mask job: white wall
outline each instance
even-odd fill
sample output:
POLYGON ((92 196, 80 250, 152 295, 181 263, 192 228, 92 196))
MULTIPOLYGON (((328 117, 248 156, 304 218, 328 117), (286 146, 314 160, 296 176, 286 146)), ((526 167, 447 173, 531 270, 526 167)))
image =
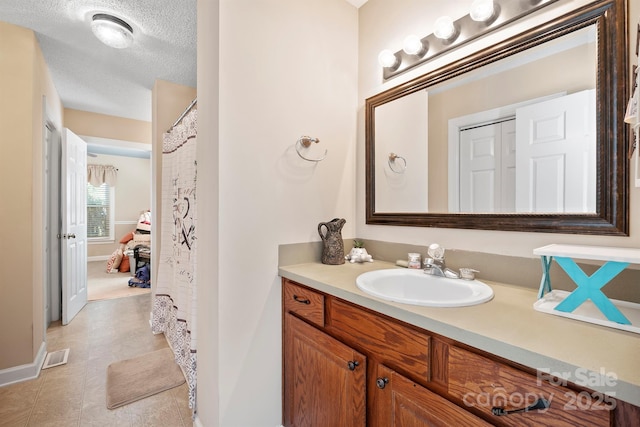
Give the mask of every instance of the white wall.
POLYGON ((376 193, 375 204, 375 212, 424 212, 429 209, 428 174, 428 150, 429 144, 427 118, 429 101, 427 91, 423 90, 376 107, 375 133, 376 137, 375 170, 376 193), (389 163, 390 152, 400 157, 389 163))
POLYGON ((198 406, 200 422, 207 426, 273 426, 281 424, 281 288, 277 270, 278 244, 319 241, 317 224, 339 216, 348 220, 342 232, 345 237, 353 237, 355 228, 355 158, 357 91, 357 9, 342 0, 235 0, 220 2, 219 16, 215 6, 199 2, 198 92, 199 96, 198 177, 198 273, 199 311, 198 326, 198 406), (328 149, 328 157, 317 165, 302 161, 294 151, 294 144, 302 134, 317 137, 322 142, 313 148, 321 153, 328 149), (214 26, 220 25, 218 58, 214 26), (218 89, 219 105, 209 104, 218 89), (219 60, 219 86, 216 90, 216 65, 219 60))
POLYGON ((197 216, 207 220, 198 220, 196 225, 198 236, 196 247, 197 320, 199 327, 197 340, 197 397, 198 425, 215 427, 219 426, 220 397, 219 376, 219 293, 219 214, 219 133, 219 0, 197 0, 197 57, 198 125, 197 147, 198 175, 197 216), (206 187, 206 191, 199 190, 206 187))
MULTIPOLYGON (((369 0, 359 11, 359 108, 357 162, 357 236, 361 238, 421 245, 437 242, 445 247, 498 254, 529 257, 533 258, 533 249, 551 243, 582 244, 608 246, 640 247, 640 235, 634 219, 640 211, 640 196, 638 188, 630 187, 630 237, 617 237, 515 232, 365 225, 364 109, 365 99, 381 91, 395 86, 441 66, 448 62, 464 57, 471 52, 494 43, 589 2, 588 0, 571 0, 555 3, 515 24, 500 30, 490 36, 480 39, 466 47, 456 50, 405 74, 382 83, 381 69, 377 62, 377 53, 386 47, 394 51, 401 49, 403 37, 412 32, 424 36, 433 31, 432 22, 439 16, 447 14, 456 19, 466 14, 471 1, 461 1, 395 0, 391 2, 384 0, 369 0)), ((640 11, 640 3, 633 0, 630 4, 630 27, 635 28, 640 11)))

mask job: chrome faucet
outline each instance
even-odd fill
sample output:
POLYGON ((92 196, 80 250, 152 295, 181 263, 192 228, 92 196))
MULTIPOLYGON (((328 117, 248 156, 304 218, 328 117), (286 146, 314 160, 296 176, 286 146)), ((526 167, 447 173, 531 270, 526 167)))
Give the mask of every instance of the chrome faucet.
POLYGON ((444 259, 440 260, 436 260, 431 258, 425 258, 423 265, 425 274, 429 274, 440 277, 454 278, 458 279, 460 278, 460 274, 449 268, 444 264, 444 259))
POLYGON ((429 274, 440 277, 455 278, 460 278, 460 274, 452 270, 446 266, 444 254, 445 250, 446 249, 435 243, 429 246, 427 252, 428 257, 424 258, 423 266, 425 274, 429 274))
POLYGON ((425 258, 423 264, 425 274, 430 274, 436 276, 445 277, 444 270, 446 267, 443 260, 436 260, 432 258, 425 258))

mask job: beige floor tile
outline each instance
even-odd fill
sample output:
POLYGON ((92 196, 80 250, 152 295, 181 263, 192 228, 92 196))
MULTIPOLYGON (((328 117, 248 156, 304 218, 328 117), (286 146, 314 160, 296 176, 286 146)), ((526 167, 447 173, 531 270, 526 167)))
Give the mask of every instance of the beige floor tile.
POLYGON ((91 402, 83 407, 80 420, 80 427, 96 427, 100 426, 111 427, 127 427, 132 426, 130 414, 126 407, 117 408, 113 410, 108 410, 103 396, 103 400, 99 402, 91 402))
POLYGON ((105 382, 96 382, 91 384, 87 383, 84 392, 83 403, 83 407, 99 405, 106 407, 106 387, 105 382))
POLYGON ((44 383, 44 379, 41 374, 37 379, 9 385, 4 387, 0 387, 0 414, 5 413, 12 408, 21 407, 31 407, 35 402, 38 393, 44 383))
POLYGON ((188 391, 187 384, 114 410, 106 409, 106 369, 110 363, 156 350, 167 346, 164 335, 155 335, 151 333, 148 321, 152 298, 148 295, 92 302, 87 305, 69 325, 63 326, 58 322, 51 325, 47 331, 47 345, 49 352, 70 347, 70 355, 67 364, 41 371, 39 378, 0 388, 0 427, 86 427, 102 426, 117 427, 138 427, 142 426, 173 427, 192 426, 191 411, 188 407, 188 391))
POLYGON ((171 407, 174 405, 174 398, 171 390, 165 391, 131 403, 127 407, 131 413, 142 413, 153 410, 158 408, 162 408, 171 407))
POLYGON ((177 405, 178 410, 185 425, 192 425, 192 408, 189 407, 188 384, 186 383, 182 385, 171 390, 174 397, 175 404, 177 405))
POLYGON ((87 360, 80 361, 76 360, 74 363, 57 366, 41 371, 41 375, 43 378, 43 386, 50 386, 57 382, 60 383, 83 382, 86 375, 87 365, 87 360))
POLYGON ((98 388, 105 392, 106 392, 106 368, 107 364, 106 363, 103 365, 93 365, 88 368, 85 383, 85 389, 91 389, 98 388))
POLYGON ((179 412, 175 405, 169 405, 155 408, 151 407, 134 409, 130 407, 132 424, 138 427, 154 427, 158 426, 175 427, 185 427, 179 412))
POLYGON ((80 415, 80 410, 79 405, 75 405, 69 400, 63 401, 52 401, 44 403, 37 403, 32 412, 27 425, 30 427, 46 427, 77 426, 80 415), (79 407, 73 408, 66 405, 73 405, 79 407))
POLYGON ((31 412, 31 407, 26 409, 21 409, 12 411, 4 415, 0 410, 0 427, 17 427, 26 426, 31 412))

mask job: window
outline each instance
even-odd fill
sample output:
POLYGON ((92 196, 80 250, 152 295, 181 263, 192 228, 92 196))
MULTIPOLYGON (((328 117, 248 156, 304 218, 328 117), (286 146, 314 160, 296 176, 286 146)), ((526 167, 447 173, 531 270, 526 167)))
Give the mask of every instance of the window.
POLYGON ((87 236, 89 239, 114 240, 114 197, 115 189, 105 183, 97 187, 87 182, 87 236))

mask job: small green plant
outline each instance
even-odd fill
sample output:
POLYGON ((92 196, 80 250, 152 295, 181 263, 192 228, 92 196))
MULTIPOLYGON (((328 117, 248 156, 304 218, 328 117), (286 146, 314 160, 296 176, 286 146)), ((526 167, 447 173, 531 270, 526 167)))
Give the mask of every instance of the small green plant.
POLYGON ((364 241, 360 240, 354 240, 354 248, 364 248, 364 241))

